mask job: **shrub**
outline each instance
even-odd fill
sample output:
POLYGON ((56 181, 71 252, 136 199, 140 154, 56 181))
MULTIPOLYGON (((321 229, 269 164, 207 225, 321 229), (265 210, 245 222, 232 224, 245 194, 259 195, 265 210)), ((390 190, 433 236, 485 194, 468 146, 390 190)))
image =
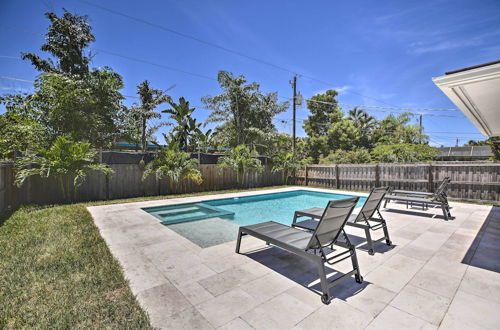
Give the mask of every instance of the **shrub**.
POLYGON ((393 162, 403 163, 408 162, 431 161, 437 157, 438 153, 437 149, 424 144, 416 144, 400 143, 402 144, 384 145, 377 145, 372 152, 372 157, 375 161, 392 163, 393 162))
POLYGON ((358 163, 367 163, 371 162, 371 157, 369 151, 365 149, 359 149, 351 151, 341 150, 343 149, 339 149, 325 157, 321 157, 319 163, 322 164, 340 164, 349 163, 353 164, 358 163))

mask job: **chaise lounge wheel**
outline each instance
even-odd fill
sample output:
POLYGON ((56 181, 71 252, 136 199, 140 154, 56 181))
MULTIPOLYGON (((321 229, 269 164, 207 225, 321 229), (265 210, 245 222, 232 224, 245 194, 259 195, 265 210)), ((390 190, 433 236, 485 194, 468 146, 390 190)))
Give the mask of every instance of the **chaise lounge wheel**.
POLYGON ((363 277, 361 275, 357 274, 356 273, 355 278, 356 282, 358 283, 362 283, 363 281, 363 277))
POLYGON ((373 249, 369 249, 368 251, 369 255, 374 255, 374 250, 373 249))
POLYGON ((389 246, 393 245, 392 244, 392 241, 390 240, 386 240, 386 244, 389 246))
POLYGON ((321 297, 321 301, 326 305, 330 304, 330 300, 328 295, 327 294, 323 294, 321 297))

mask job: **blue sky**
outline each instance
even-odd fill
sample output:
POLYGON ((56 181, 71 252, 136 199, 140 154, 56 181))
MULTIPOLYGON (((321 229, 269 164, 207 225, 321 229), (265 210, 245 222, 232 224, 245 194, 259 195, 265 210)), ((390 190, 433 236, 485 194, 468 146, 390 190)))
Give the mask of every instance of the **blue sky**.
MULTIPOLYGON (((109 66, 122 75, 125 83, 124 95, 136 96, 136 86, 147 78, 155 88, 165 89, 175 85, 169 92, 174 98, 183 96, 195 106, 202 106, 200 98, 205 95, 214 95, 220 92, 216 80, 217 70, 226 70, 260 83, 263 91, 277 91, 284 101, 292 92, 289 82, 295 72, 299 74, 298 89, 306 98, 332 87, 341 91, 339 101, 346 104, 424 108, 455 108, 430 79, 451 70, 500 59, 500 4, 499 0, 405 1, 238 1, 232 0, 196 1, 192 0, 174 1, 91 1, 120 12, 274 64, 290 71, 281 70, 166 31, 89 5, 86 1, 70 0, 13 1, 1 0, 0 5, 0 75, 32 80, 38 75, 30 64, 19 59, 20 52, 41 52, 39 48, 49 22, 43 14, 48 11, 62 12, 62 6, 74 13, 89 15, 97 41, 91 45, 94 56, 92 67, 109 66), (194 73, 202 77, 113 56, 110 52, 194 73)), ((423 120, 425 132, 430 136, 432 145, 454 145, 457 136, 462 144, 469 139, 484 139, 477 129, 459 112, 426 112, 423 120)), ((32 91, 32 84, 0 78, 0 94, 17 90, 32 91)), ((291 110, 277 116, 287 122, 275 121, 281 132, 291 132, 291 110)), ((308 116, 307 108, 298 109, 298 136, 304 136, 300 121, 308 116)), ((209 111, 200 107, 194 112, 197 118, 204 121, 209 111)), ((385 117, 389 112, 369 111, 376 117, 385 117)), ((136 100, 129 98, 124 103, 130 105, 136 100)))

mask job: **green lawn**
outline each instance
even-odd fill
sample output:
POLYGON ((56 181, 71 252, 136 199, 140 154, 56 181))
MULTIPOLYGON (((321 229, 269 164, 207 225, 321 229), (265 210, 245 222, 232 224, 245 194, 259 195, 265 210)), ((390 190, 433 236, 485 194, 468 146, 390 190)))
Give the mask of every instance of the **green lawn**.
MULTIPOLYGON (((219 193, 232 191, 220 191, 185 195, 148 197, 113 201, 42 207, 25 207, 15 212, 0 225, 0 328, 66 328, 70 327, 87 328, 151 328, 147 316, 139 306, 129 288, 118 263, 112 256, 85 206, 147 200, 219 193)), ((267 189, 276 187, 260 188, 267 189)))

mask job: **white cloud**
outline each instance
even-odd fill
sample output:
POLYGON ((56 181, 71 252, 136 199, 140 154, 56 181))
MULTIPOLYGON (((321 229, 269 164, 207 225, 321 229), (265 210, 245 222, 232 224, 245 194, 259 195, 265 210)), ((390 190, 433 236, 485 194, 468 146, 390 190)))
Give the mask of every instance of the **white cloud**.
POLYGON ((312 95, 322 94, 326 92, 327 90, 331 90, 332 89, 337 91, 339 95, 345 94, 348 90, 352 89, 352 86, 348 85, 343 85, 345 86, 332 87, 318 90, 312 93, 312 95))
POLYGON ((429 42, 418 41, 410 44, 410 51, 417 54, 421 54, 426 53, 443 51, 460 48, 467 47, 472 47, 482 45, 486 43, 491 37, 496 37, 500 35, 500 31, 494 31, 475 36, 471 38, 467 38, 463 36, 452 38, 448 38, 448 40, 443 40, 443 37, 439 38, 442 40, 437 40, 429 42))
POLYGON ((345 86, 334 87, 333 89, 337 91, 340 94, 342 94, 346 92, 352 88, 352 86, 348 85, 343 85, 345 86))
POLYGON ((481 41, 477 40, 464 40, 460 41, 447 41, 437 42, 432 44, 428 44, 421 42, 411 43, 411 52, 418 54, 443 51, 464 47, 477 46, 481 44, 481 41))

